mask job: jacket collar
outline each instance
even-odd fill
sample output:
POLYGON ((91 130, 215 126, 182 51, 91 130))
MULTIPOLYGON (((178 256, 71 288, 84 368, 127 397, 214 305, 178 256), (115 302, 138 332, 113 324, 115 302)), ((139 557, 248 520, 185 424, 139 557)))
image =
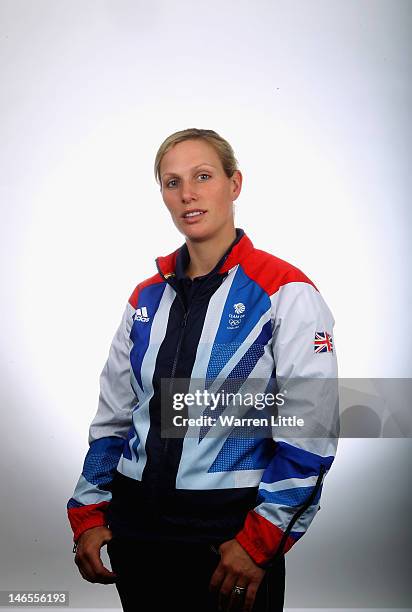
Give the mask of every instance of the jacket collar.
MULTIPOLYGON (((247 257, 254 248, 252 243, 242 228, 236 228, 236 239, 229 248, 218 263, 213 271, 220 274, 224 274, 233 267, 242 262, 247 257)), ((181 277, 188 262, 189 255, 186 242, 182 246, 166 256, 161 256, 156 259, 156 264, 159 271, 164 278, 166 278, 177 275, 181 277)))

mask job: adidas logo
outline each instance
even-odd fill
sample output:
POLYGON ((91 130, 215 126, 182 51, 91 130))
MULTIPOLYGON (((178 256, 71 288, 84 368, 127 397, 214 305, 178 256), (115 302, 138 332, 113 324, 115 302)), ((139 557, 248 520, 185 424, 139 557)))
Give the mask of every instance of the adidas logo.
POLYGON ((134 318, 135 321, 147 322, 151 319, 148 316, 147 308, 145 307, 137 308, 134 318))

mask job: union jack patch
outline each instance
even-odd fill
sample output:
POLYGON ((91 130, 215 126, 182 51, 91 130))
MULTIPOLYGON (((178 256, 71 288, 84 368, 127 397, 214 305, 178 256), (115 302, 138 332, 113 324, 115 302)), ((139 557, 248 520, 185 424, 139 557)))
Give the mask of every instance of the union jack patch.
POLYGON ((314 350, 315 353, 333 352, 333 338, 328 332, 324 331, 316 332, 315 331, 314 350))

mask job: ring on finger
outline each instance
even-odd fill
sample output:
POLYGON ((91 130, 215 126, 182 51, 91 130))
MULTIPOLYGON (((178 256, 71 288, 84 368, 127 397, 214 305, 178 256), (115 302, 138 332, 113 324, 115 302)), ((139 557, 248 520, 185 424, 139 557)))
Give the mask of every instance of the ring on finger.
POLYGON ((244 595, 246 591, 246 587, 243 587, 238 585, 234 585, 233 590, 232 588, 232 593, 239 596, 243 596, 244 595))

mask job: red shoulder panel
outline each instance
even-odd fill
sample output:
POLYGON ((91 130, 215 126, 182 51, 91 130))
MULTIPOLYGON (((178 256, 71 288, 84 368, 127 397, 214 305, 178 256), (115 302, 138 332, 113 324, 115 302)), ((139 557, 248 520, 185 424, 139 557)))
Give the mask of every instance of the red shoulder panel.
POLYGON ((137 308, 138 298, 139 292, 144 288, 150 285, 158 283, 164 282, 164 280, 160 274, 156 272, 156 274, 138 284, 133 291, 128 300, 131 306, 136 309, 137 308))
POLYGON ((241 262, 244 272, 270 295, 272 295, 283 285, 293 282, 305 282, 310 284, 317 290, 315 285, 301 270, 289 263, 267 252, 257 249, 253 249, 249 254, 247 258, 241 262))
POLYGON ((156 259, 156 262, 161 272, 166 276, 170 274, 174 273, 175 269, 177 256, 179 251, 179 248, 171 253, 165 256, 161 256, 156 259))

